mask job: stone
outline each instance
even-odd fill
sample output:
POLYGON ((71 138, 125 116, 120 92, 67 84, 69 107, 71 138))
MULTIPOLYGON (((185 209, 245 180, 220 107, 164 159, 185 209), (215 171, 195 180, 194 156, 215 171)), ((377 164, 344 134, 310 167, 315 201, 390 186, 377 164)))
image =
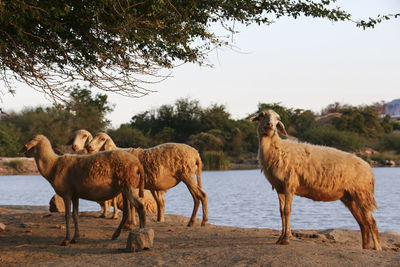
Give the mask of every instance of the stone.
POLYGON ((137 230, 132 230, 129 234, 127 242, 126 250, 130 252, 138 252, 143 250, 152 248, 153 246, 154 234, 154 230, 152 229, 139 229, 137 230))
POLYGON ((49 207, 50 212, 65 212, 65 207, 63 199, 58 195, 56 193, 51 199, 49 203, 50 206, 49 207))
POLYGON ((0 223, 0 231, 5 231, 6 227, 6 225, 2 223, 0 223))

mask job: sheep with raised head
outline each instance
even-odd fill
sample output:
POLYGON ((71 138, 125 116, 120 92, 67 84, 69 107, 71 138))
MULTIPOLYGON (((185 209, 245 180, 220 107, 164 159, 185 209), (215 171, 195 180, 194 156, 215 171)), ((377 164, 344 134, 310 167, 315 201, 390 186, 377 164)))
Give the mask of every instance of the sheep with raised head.
POLYGON ((376 250, 381 250, 377 226, 371 212, 377 207, 374 196, 374 187, 375 181, 374 174, 369 164, 354 155, 333 148, 295 142, 290 140, 283 140, 279 137, 278 131, 287 137, 286 130, 277 113, 272 110, 266 110, 252 117, 249 121, 258 121, 257 127, 259 142, 259 162, 266 177, 278 194, 282 224, 282 233, 276 244, 289 244, 289 239, 291 235, 290 224, 290 218, 293 195, 296 195, 309 198, 315 201, 332 201, 341 200, 350 211, 360 226, 362 238, 362 246, 365 250, 370 248, 370 233, 372 236, 373 242, 376 250))
POLYGON ((78 213, 79 213, 79 198, 96 201, 103 201, 114 197, 122 192, 124 199, 124 204, 123 217, 120 224, 114 233, 112 238, 115 239, 120 235, 121 229, 128 217, 128 200, 138 210, 140 221, 140 228, 145 228, 145 212, 143 204, 139 201, 136 193, 134 189, 139 187, 139 195, 143 196, 144 175, 143 168, 137 157, 124 151, 106 151, 92 155, 83 155, 67 154, 59 156, 54 152, 48 139, 42 135, 36 135, 24 145, 20 152, 25 154, 25 156, 34 158, 40 173, 51 185, 57 194, 63 198, 65 205, 66 236, 61 245, 66 245, 77 242, 79 238, 78 213), (73 218, 75 226, 75 231, 72 241, 70 237, 70 228, 71 200, 73 205, 73 218))
MULTIPOLYGON (((207 195, 201 188, 201 176, 202 162, 198 151, 192 147, 184 144, 171 143, 167 143, 146 149, 136 148, 138 149, 128 148, 123 149, 137 156, 143 166, 145 175, 145 189, 149 189, 152 193, 157 203, 157 221, 164 221, 165 200, 163 196, 164 192, 181 182, 185 183, 194 201, 194 208, 188 226, 193 226, 197 212, 201 200, 203 211, 203 217, 201 225, 205 225, 208 220, 207 203, 207 195), (197 185, 194 179, 195 174, 197 179, 197 185)), ((94 153, 101 150, 118 149, 112 139, 106 133, 98 133, 88 145, 87 149, 89 153, 94 153)))
MULTIPOLYGON (((88 152, 86 148, 89 143, 93 138, 92 134, 88 131, 85 129, 79 129, 74 132, 71 137, 67 144, 67 145, 71 145, 71 148, 76 152, 81 152, 84 154, 88 154, 88 152)), ((114 210, 113 214, 112 219, 118 219, 118 201, 116 198, 112 198, 114 199, 104 201, 100 201, 97 203, 101 206, 101 210, 102 212, 100 216, 102 218, 106 218, 110 208, 112 204, 114 210)), ((132 223, 130 219, 129 218, 128 223, 128 225, 132 223)), ((121 198, 119 201, 121 202, 121 198)))

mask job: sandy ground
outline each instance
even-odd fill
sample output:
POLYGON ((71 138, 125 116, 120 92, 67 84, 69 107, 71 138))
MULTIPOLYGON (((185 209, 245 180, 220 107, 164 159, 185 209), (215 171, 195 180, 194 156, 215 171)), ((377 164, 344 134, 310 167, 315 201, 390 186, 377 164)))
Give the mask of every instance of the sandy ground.
POLYGON ((199 220, 193 228, 186 227, 187 218, 175 215, 167 215, 164 223, 156 222, 154 216, 148 215, 147 226, 155 231, 154 248, 140 252, 125 252, 128 231, 124 231, 118 240, 112 241, 111 237, 120 220, 104 219, 98 218, 99 212, 81 212, 80 217, 81 240, 76 244, 72 244, 66 247, 60 246, 65 234, 64 217, 62 213, 49 213, 47 207, 15 206, 1 206, 0 211, 0 222, 6 226, 6 230, 0 232, 0 266, 343 266, 400 266, 400 233, 380 233, 383 248, 382 252, 361 249, 360 231, 334 229, 326 230, 294 230, 294 235, 289 246, 275 245, 281 231, 268 229, 247 229, 209 225, 200 228, 199 220))

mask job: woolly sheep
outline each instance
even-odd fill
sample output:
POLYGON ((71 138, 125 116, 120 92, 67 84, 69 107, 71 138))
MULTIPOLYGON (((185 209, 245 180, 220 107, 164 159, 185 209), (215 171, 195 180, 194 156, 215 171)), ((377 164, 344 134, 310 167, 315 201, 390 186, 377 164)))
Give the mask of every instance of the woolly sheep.
POLYGON ((48 139, 42 135, 37 135, 25 144, 19 153, 23 153, 28 157, 34 157, 38 168, 43 177, 51 184, 57 194, 63 198, 65 205, 66 236, 61 245, 66 245, 77 242, 79 238, 78 216, 79 208, 79 198, 96 201, 102 201, 116 196, 117 194, 122 193, 124 198, 124 204, 123 217, 119 226, 114 233, 112 238, 116 239, 120 234, 122 226, 125 224, 128 213, 128 200, 138 210, 140 219, 140 228, 145 228, 145 213, 144 206, 138 199, 134 189, 139 187, 139 194, 143 196, 144 175, 142 166, 136 157, 124 151, 107 151, 91 155, 75 155, 67 154, 60 156, 55 154, 48 139), (74 238, 70 239, 70 224, 71 200, 73 205, 73 216, 75 227, 74 238))
MULTIPOLYGON (((164 221, 165 202, 162 194, 167 190, 173 187, 182 181, 188 188, 194 201, 194 207, 192 215, 187 226, 193 225, 201 200, 203 211, 203 219, 201 225, 205 225, 208 220, 207 205, 207 198, 206 194, 201 188, 201 174, 202 162, 197 150, 185 144, 168 143, 145 149, 135 149, 129 148, 125 150, 137 156, 143 166, 145 175, 145 189, 150 189, 157 203, 158 214, 157 221, 164 221), (197 185, 194 179, 195 173, 197 178, 197 185)), ((98 133, 88 145, 87 149, 90 154, 101 150, 117 149, 116 145, 108 135, 104 133, 98 133)))
MULTIPOLYGON (((71 148, 76 152, 81 152, 84 154, 88 154, 86 148, 89 143, 93 138, 92 134, 88 131, 85 129, 79 129, 74 132, 71 137, 67 144, 67 145, 71 145, 71 148)), ((111 206, 112 205, 114 210, 113 214, 112 219, 118 219, 118 208, 117 201, 114 197, 112 200, 100 201, 98 203, 101 207, 102 212, 100 216, 102 218, 106 218, 111 206)))
POLYGON ((266 110, 252 117, 249 121, 258 121, 259 151, 259 160, 263 172, 273 188, 277 191, 280 204, 280 211, 282 222, 282 233, 276 244, 289 244, 289 239, 291 235, 290 224, 290 218, 293 194, 309 198, 315 201, 332 201, 341 200, 349 209, 360 226, 362 238, 362 246, 365 250, 370 248, 370 233, 372 236, 373 242, 376 250, 381 250, 377 226, 372 214, 373 209, 377 207, 374 197, 374 189, 375 179, 371 167, 363 160, 351 154, 333 148, 294 142, 290 140, 282 140, 278 135, 278 131, 287 136, 284 125, 280 120, 280 116, 274 110, 266 110))

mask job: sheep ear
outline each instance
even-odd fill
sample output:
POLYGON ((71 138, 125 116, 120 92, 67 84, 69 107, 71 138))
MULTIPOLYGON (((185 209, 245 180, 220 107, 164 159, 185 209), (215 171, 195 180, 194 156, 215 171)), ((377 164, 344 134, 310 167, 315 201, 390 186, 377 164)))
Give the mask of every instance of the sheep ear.
POLYGON ((89 136, 88 136, 85 142, 84 148, 85 147, 86 148, 93 138, 92 138, 89 136))
POLYGON ((107 139, 104 144, 103 146, 103 150, 107 151, 109 150, 113 150, 114 148, 111 143, 109 139, 107 139))
POLYGON ((285 127, 281 121, 278 121, 277 126, 277 128, 281 134, 287 137, 288 137, 288 135, 285 129, 285 127))
POLYGON ((256 115, 249 118, 250 123, 251 122, 258 121, 259 119, 259 114, 256 115))

